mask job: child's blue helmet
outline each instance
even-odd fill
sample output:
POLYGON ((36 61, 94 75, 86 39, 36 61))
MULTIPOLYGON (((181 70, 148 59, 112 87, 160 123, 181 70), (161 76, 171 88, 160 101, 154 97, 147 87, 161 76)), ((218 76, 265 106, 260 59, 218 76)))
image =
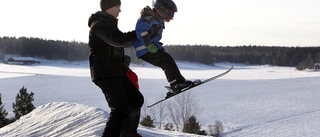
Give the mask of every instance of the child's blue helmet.
POLYGON ((173 19, 175 11, 176 13, 177 11, 177 7, 175 3, 171 0, 154 0, 153 2, 153 6, 157 11, 159 15, 160 15, 162 19, 164 19, 169 22, 169 21, 173 19))

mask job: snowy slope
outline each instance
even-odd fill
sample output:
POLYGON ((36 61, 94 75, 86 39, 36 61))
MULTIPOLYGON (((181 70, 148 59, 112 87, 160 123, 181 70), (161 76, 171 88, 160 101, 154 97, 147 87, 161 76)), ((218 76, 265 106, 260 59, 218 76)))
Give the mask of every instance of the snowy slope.
MULTIPOLYGON (((106 120, 107 122, 108 113, 98 108, 90 107, 83 105, 73 103, 61 102, 52 102, 38 107, 30 113, 22 117, 17 121, 5 127, 0 129, 0 137, 15 137, 13 136, 21 137, 38 137, 42 136, 55 137, 97 137, 101 136, 106 120)), ((163 136, 161 137, 182 136, 195 136, 195 135, 179 133, 180 132, 169 132, 141 127, 140 126, 139 131, 143 136, 150 137, 156 137, 163 136)))
MULTIPOLYGON (((189 91, 198 99, 201 112, 197 117, 205 130, 207 125, 213 125, 217 119, 223 123, 225 130, 224 135, 232 137, 237 136, 243 137, 252 136, 267 137, 271 136, 276 137, 287 137, 298 136, 315 137, 320 136, 320 113, 319 95, 320 72, 302 71, 297 71, 292 67, 263 66, 255 65, 247 66, 239 64, 220 63, 215 66, 210 66, 193 63, 183 62, 179 62, 178 65, 183 75, 188 79, 204 79, 210 76, 218 74, 224 71, 232 65, 236 67, 227 75, 208 84, 196 88, 189 91)), ((19 120, 17 125, 0 129, 0 137, 4 134, 27 133, 42 133, 45 131, 51 134, 49 129, 53 127, 56 129, 63 129, 63 124, 66 131, 59 131, 60 133, 68 135, 77 130, 83 128, 83 134, 88 135, 97 136, 103 129, 109 108, 100 89, 91 82, 88 66, 88 62, 44 61, 40 64, 27 66, 23 66, 0 64, 0 92, 6 109, 12 116, 12 108, 10 105, 14 102, 17 92, 24 86, 31 92, 35 93, 35 99, 34 104, 38 109, 46 108, 38 111, 47 111, 47 115, 32 117, 27 115, 28 118, 33 119, 41 117, 50 121, 48 122, 63 122, 56 125, 55 124, 31 128, 38 126, 34 123, 24 122, 19 120), (92 110, 88 115, 95 115, 92 121, 96 120, 97 129, 86 131, 84 128, 92 122, 82 123, 79 115, 84 117, 88 114, 84 113, 87 108, 92 110), (31 126, 30 131, 23 126, 17 126, 21 124, 25 124, 31 126), (60 114, 60 112, 66 112, 66 110, 73 110, 65 115, 60 114), (56 113, 57 118, 53 117, 52 113, 56 113), (97 118, 100 113, 102 118, 97 118), (53 107, 51 110, 49 106, 53 107)), ((146 103, 149 104, 165 96, 166 91, 164 87, 167 83, 165 76, 161 69, 147 65, 145 66, 132 65, 131 68, 138 74, 139 78, 140 90, 144 96, 146 103)), ((178 132, 171 132, 141 127, 139 127, 139 131, 146 136, 188 136, 178 132)), ((39 123, 42 121, 30 120, 39 123)), ((153 109, 147 109, 148 113, 153 109)))
POLYGON ((17 121, 1 129, 0 136, 93 136, 101 134, 101 129, 103 128, 106 121, 106 117, 108 114, 100 109, 72 103, 59 102, 55 103, 51 103, 41 106, 37 107, 34 111, 22 117, 17 121))

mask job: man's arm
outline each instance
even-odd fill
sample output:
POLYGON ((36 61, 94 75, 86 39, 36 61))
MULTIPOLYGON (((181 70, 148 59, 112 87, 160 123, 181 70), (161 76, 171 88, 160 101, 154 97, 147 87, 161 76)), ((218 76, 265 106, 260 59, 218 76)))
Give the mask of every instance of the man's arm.
POLYGON ((107 43, 112 46, 115 47, 124 47, 124 48, 128 47, 132 47, 132 42, 134 42, 134 40, 122 42, 123 43, 116 42, 108 38, 104 31, 100 30, 95 30, 95 32, 94 32, 97 37, 98 37, 106 43, 107 43))

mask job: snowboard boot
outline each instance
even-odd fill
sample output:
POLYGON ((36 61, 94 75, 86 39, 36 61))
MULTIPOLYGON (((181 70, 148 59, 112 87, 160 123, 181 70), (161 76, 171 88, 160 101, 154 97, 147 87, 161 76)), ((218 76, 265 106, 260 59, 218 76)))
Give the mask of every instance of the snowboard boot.
POLYGON ((173 91, 180 91, 185 88, 192 86, 193 82, 188 80, 185 80, 180 83, 176 84, 173 86, 172 87, 173 91))
POLYGON ((186 80, 184 79, 182 82, 178 83, 174 83, 170 84, 170 85, 172 89, 172 91, 170 91, 167 93, 167 97, 174 95, 180 92, 182 92, 180 91, 191 86, 194 84, 192 81, 186 80))

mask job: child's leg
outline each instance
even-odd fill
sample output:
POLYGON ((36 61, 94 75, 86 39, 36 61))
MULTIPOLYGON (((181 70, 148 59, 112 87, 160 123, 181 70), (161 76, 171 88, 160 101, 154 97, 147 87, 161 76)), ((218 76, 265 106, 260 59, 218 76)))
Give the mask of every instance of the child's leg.
POLYGON ((168 81, 170 84, 177 83, 184 81, 184 79, 180 72, 180 71, 171 55, 163 51, 159 50, 158 52, 154 53, 148 53, 142 56, 141 55, 141 59, 155 66, 161 67, 166 76, 168 81))

